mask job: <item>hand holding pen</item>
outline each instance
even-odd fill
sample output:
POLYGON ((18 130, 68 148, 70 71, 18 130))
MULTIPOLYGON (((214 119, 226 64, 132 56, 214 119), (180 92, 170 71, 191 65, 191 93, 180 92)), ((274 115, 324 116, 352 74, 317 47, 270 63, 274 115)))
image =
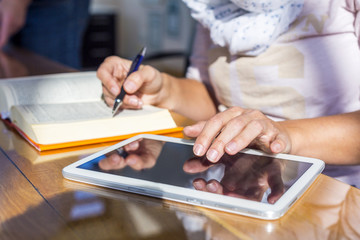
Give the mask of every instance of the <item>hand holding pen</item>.
MULTIPOLYGON (((143 47, 139 53, 133 61, 130 67, 130 69, 124 81, 126 81, 126 80, 130 74, 138 70, 139 67, 145 55, 146 51, 146 47, 143 47)), ((120 107, 126 94, 126 92, 123 87, 124 83, 123 84, 120 92, 115 99, 115 100, 112 112, 113 116, 114 117, 119 110, 120 107)))
POLYGON ((141 109, 143 105, 152 105, 165 108, 170 108, 169 104, 173 105, 173 103, 169 102, 170 96, 169 87, 172 85, 168 84, 171 78, 166 74, 162 73, 158 70, 150 65, 140 65, 138 70, 129 74, 132 63, 127 59, 116 56, 108 56, 99 67, 97 71, 97 77, 101 80, 103 92, 103 98, 107 105, 113 108, 115 101, 115 99, 119 94, 123 87, 126 93, 121 104, 121 109, 141 109))

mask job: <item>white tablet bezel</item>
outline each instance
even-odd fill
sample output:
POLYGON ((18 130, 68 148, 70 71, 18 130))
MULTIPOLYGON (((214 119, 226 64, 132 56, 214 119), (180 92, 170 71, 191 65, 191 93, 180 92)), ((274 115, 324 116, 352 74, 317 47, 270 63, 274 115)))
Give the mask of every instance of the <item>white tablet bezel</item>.
POLYGON ((237 198, 184 188, 182 187, 153 182, 99 172, 77 168, 80 165, 91 160, 121 147, 135 140, 142 138, 146 138, 168 142, 192 145, 193 141, 159 135, 141 134, 128 139, 86 157, 65 167, 62 171, 64 177, 71 180, 87 183, 104 187, 170 200, 209 208, 263 219, 271 220, 280 218, 296 201, 305 191, 322 171, 325 165, 323 161, 317 159, 284 154, 269 155, 257 150, 245 149, 241 152, 254 155, 266 156, 295 161, 312 163, 312 165, 282 196, 275 204, 270 204, 237 198))

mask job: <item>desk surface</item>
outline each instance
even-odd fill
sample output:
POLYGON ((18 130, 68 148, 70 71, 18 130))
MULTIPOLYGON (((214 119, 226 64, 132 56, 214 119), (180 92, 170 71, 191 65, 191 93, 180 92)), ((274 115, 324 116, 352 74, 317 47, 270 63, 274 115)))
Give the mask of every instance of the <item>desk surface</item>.
MULTIPOLYGON (((261 220, 152 198, 73 182, 63 178, 61 172, 62 168, 90 153, 105 148, 108 144, 95 145, 92 149, 77 148, 72 151, 54 151, 40 154, 15 132, 8 128, 1 122, 0 127, 0 227, 0 239, 192 239, 360 239, 360 190, 326 176, 322 174, 299 201, 281 219, 273 221, 261 220)), ((38 63, 35 70, 27 69, 23 75, 40 74, 41 70, 38 66, 49 66, 54 67, 53 72, 67 71, 71 70, 25 51, 27 57, 37 59, 38 63)), ((12 74, 21 75, 16 66, 11 63, 4 65, 2 60, 10 55, 0 55, 1 69, 8 77, 12 74), (8 70, 9 65, 14 69, 8 70)), ((10 57, 11 61, 17 63, 11 56, 23 56, 21 51, 15 51, 10 57)), ((23 60, 22 65, 28 68, 35 66, 26 65, 23 60)), ((44 73, 49 73, 51 68, 47 67, 44 73)))

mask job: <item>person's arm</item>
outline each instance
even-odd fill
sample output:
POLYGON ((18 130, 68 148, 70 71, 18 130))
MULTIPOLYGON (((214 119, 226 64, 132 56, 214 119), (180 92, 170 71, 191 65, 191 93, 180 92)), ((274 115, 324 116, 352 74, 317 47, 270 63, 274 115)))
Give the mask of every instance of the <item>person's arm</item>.
POLYGON ((184 116, 197 121, 204 120, 208 119, 216 113, 216 109, 214 104, 204 84, 195 80, 185 78, 179 79, 167 74, 162 73, 162 77, 166 83, 163 92, 162 97, 159 104, 156 104, 160 107, 166 108, 181 114, 184 116))
POLYGON ((291 120, 278 123, 285 128, 289 135, 291 140, 291 148, 290 153, 298 155, 319 158, 330 164, 360 164, 360 111, 350 113, 310 119, 291 120))
POLYGON ((0 48, 4 47, 7 43, 11 36, 17 32, 22 28, 25 23, 27 11, 28 7, 33 0, 2 0, 0 3, 0 48))
POLYGON ((183 78, 177 78, 165 73, 161 73, 151 66, 143 65, 137 71, 133 73, 124 81, 131 63, 130 61, 117 57, 113 56, 107 58, 100 66, 97 72, 97 76, 102 82, 103 87, 104 99, 109 106, 114 105, 114 99, 120 91, 121 84, 124 82, 124 88, 127 93, 123 100, 123 107, 136 109, 141 108, 143 104, 149 104, 174 111, 194 120, 202 120, 207 119, 216 113, 216 108, 210 97, 204 84, 195 80, 183 78))

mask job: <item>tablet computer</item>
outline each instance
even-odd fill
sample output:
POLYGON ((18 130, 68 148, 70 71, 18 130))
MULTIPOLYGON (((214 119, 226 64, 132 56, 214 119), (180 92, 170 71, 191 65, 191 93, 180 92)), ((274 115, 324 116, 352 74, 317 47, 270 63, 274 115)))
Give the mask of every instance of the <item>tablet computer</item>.
POLYGON ((263 219, 277 219, 284 215, 287 211, 314 181, 324 168, 324 162, 318 159, 283 154, 269 155, 257 150, 245 149, 235 155, 225 155, 216 163, 211 163, 204 157, 198 157, 193 154, 193 141, 157 135, 141 134, 123 141, 82 159, 64 168, 62 172, 64 177, 68 179, 109 188, 180 202, 263 219))

